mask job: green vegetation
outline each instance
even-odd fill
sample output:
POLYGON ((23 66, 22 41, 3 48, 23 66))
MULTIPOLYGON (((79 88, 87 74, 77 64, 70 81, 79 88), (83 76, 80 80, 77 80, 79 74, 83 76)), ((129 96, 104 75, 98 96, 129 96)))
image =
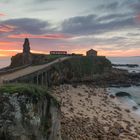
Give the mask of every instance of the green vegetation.
POLYGON ((0 94, 5 93, 13 94, 16 93, 28 95, 38 96, 37 97, 45 96, 53 100, 54 105, 59 105, 59 103, 54 97, 50 95, 47 88, 45 87, 35 85, 31 84, 20 84, 14 83, 16 84, 7 84, 0 87, 0 94))
POLYGON ((46 56, 46 62, 49 63, 59 58, 64 57, 63 55, 50 55, 50 54, 46 56))
POLYGON ((46 56, 48 57, 46 58, 51 59, 56 59, 64 56, 62 55, 52 55, 50 54, 46 56))
POLYGON ((42 87, 30 84, 6 84, 8 85, 4 85, 0 87, 0 93, 10 93, 11 94, 15 93, 26 94, 24 93, 28 94, 39 95, 44 95, 48 94, 47 91, 47 89, 42 88, 42 87))
POLYGON ((82 78, 80 77, 88 76, 92 76, 94 74, 102 74, 107 70, 111 68, 111 62, 107 59, 106 58, 101 56, 101 57, 85 56, 79 57, 77 56, 62 62, 62 63, 55 64, 55 66, 54 66, 57 71, 60 71, 61 70, 63 74, 67 72, 67 75, 70 80, 73 77, 82 78))
POLYGON ((49 84, 50 86, 55 85, 57 85, 65 83, 79 82, 97 80, 101 79, 105 74, 109 73, 112 67, 111 62, 105 57, 101 56, 95 57, 97 56, 74 56, 70 58, 65 60, 66 61, 60 61, 59 63, 55 63, 51 68, 49 71, 49 84))
POLYGON ((33 56, 32 66, 33 65, 40 65, 44 64, 49 63, 59 58, 63 57, 63 55, 53 55, 47 54, 49 55, 36 54, 31 55, 33 56))
POLYGON ((0 87, 0 93, 5 93, 3 92, 11 94, 15 93, 26 94, 30 94, 40 96, 44 95, 48 95, 48 93, 47 88, 40 86, 39 86, 32 84, 19 84, 16 83, 12 84, 7 84, 0 87))

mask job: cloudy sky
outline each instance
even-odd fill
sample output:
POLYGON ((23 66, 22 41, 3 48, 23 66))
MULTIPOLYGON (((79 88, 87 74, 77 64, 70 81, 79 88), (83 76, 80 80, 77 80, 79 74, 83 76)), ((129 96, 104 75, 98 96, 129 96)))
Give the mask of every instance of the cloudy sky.
POLYGON ((99 51, 99 55, 114 56, 140 56, 140 0, 0 0, 0 56, 10 56, 16 53, 21 52, 24 38, 29 37, 31 46, 33 52, 40 53, 47 53, 51 50, 65 50, 69 52, 82 53, 84 54, 87 50, 92 48, 99 51))

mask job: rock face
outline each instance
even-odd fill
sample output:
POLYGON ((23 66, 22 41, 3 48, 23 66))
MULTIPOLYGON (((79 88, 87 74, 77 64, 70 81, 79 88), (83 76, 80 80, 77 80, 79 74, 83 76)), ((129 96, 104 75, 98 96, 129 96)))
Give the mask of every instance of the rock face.
POLYGON ((64 61, 56 64, 50 68, 49 72, 48 70, 49 75, 48 80, 50 85, 58 84, 63 83, 84 82, 93 81, 93 80, 98 79, 98 80, 102 78, 102 77, 106 72, 110 72, 111 68, 111 62, 107 59, 104 57, 98 57, 86 56, 84 57, 74 57, 70 59, 64 61))
POLYGON ((60 127, 60 121, 59 123, 60 114, 59 107, 57 103, 51 98, 46 96, 42 97, 38 97, 38 96, 26 94, 22 95, 18 93, 13 94, 3 93, 4 94, 0 94, 0 140, 61 140, 60 127))

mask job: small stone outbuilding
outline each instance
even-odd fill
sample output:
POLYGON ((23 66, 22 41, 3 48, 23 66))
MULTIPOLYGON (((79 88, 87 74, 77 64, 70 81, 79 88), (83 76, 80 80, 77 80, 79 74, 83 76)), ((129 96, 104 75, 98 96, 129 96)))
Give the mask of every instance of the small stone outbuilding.
POLYGON ((97 51, 92 49, 91 49, 85 53, 87 54, 85 55, 90 56, 97 56, 97 51))

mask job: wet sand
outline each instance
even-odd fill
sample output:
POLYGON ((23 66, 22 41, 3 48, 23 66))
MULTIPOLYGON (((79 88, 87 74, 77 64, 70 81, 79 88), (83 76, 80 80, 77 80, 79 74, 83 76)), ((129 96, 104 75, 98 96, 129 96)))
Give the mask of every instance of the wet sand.
POLYGON ((60 101, 61 107, 61 121, 62 129, 61 127, 62 136, 63 140, 140 140, 140 118, 134 114, 131 113, 131 111, 123 107, 116 103, 117 99, 113 96, 109 96, 105 88, 100 88, 93 85, 80 85, 76 86, 68 85, 60 85, 62 86, 54 87, 53 90, 53 95, 60 101))

